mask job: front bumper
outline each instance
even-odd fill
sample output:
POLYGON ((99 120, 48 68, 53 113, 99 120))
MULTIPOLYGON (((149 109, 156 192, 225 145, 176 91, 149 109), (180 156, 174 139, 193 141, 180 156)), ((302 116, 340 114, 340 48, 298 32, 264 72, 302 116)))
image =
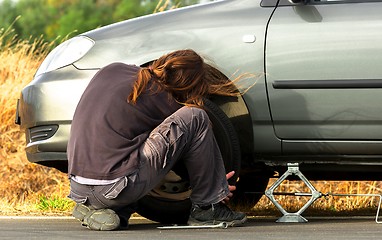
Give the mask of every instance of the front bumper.
POLYGON ((21 97, 18 103, 16 114, 16 123, 20 124, 20 128, 25 131, 26 141, 26 152, 27 158, 30 162, 44 164, 49 162, 50 166, 55 167, 55 160, 59 166, 61 161, 67 162, 66 150, 70 132, 70 128, 73 115, 79 100, 84 90, 91 79, 97 71, 96 69, 92 70, 79 70, 73 66, 67 66, 67 67, 47 73, 36 76, 33 81, 24 88, 21 93, 21 97))

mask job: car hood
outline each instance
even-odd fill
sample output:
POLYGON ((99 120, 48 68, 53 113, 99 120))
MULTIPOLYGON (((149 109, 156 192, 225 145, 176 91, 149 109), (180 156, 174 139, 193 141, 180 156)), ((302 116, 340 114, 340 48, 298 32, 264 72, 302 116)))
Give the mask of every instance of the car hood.
POLYGON ((112 62, 123 62, 131 64, 140 65, 151 61, 168 52, 179 49, 192 48, 196 50, 201 50, 209 47, 213 42, 212 37, 216 33, 229 30, 243 24, 240 19, 244 13, 251 14, 250 5, 255 6, 259 5, 259 1, 247 0, 243 0, 237 1, 228 0, 222 1, 200 4, 145 16, 121 22, 107 26, 81 34, 94 40, 96 45, 81 59, 74 64, 78 69, 95 69, 100 68, 112 62))

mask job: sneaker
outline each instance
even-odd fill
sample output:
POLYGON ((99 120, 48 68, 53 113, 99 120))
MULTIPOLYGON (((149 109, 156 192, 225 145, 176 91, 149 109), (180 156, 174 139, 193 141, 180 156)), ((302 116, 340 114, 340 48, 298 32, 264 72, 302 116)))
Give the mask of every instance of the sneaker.
POLYGON ((247 217, 244 213, 232 211, 228 206, 221 202, 217 204, 213 204, 209 206, 205 207, 194 206, 189 216, 188 225, 196 226, 201 225, 214 225, 219 223, 224 222, 230 227, 240 225, 246 222, 247 217))
POLYGON ((76 206, 74 207, 72 215, 78 220, 82 223, 82 225, 90 228, 88 229, 105 231, 114 230, 120 227, 120 219, 118 215, 114 211, 110 209, 101 209, 95 210, 88 207, 83 204, 76 204, 76 206))

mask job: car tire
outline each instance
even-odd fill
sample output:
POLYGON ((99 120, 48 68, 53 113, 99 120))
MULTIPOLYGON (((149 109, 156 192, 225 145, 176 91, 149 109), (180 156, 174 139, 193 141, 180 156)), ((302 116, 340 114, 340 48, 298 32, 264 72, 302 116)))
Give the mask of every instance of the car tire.
MULTIPOLYGON (((230 180, 231 184, 235 183, 240 170, 241 156, 239 141, 234 127, 224 112, 215 104, 212 101, 205 99, 205 109, 209 117, 213 127, 214 134, 222 154, 227 172, 234 170, 235 174, 230 180)), ((154 221, 169 224, 181 224, 187 222, 191 207, 191 202, 189 198, 182 200, 177 200, 159 197, 158 195, 151 195, 149 194, 138 201, 138 207, 137 212, 142 216, 154 221)))

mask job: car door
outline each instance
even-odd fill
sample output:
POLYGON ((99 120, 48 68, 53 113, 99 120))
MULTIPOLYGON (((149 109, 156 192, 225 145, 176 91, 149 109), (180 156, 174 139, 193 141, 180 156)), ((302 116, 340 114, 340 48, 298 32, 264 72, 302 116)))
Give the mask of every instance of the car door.
POLYGON ((265 57, 265 66, 270 108, 273 121, 275 134, 283 141, 283 152, 288 153, 358 154, 378 154, 382 153, 382 14, 382 1, 364 1, 344 0, 340 1, 326 0, 316 1, 308 0, 306 4, 299 4, 297 0, 280 0, 280 4, 276 9, 268 26, 265 57))

